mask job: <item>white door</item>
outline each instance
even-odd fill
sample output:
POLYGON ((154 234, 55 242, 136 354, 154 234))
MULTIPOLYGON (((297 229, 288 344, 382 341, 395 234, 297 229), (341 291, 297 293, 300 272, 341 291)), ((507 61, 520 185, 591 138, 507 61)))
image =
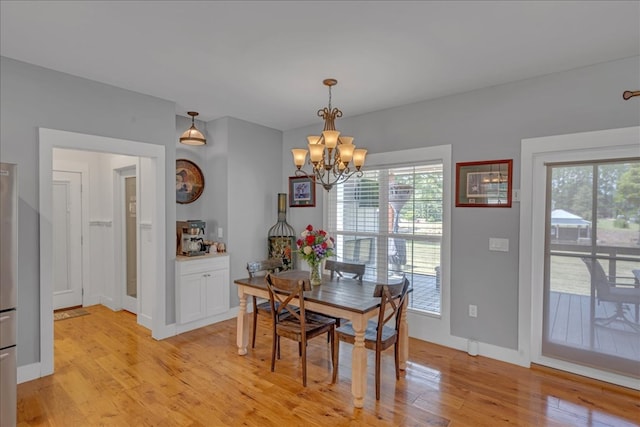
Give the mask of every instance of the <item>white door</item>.
POLYGON ((54 171, 52 188, 53 206, 53 309, 58 309, 82 305, 82 228, 81 205, 81 173, 75 172, 54 171))
POLYGON ((121 206, 122 230, 123 234, 122 241, 123 269, 122 293, 122 308, 127 311, 138 314, 138 282, 137 267, 138 263, 137 248, 137 209, 135 168, 121 171, 121 206))

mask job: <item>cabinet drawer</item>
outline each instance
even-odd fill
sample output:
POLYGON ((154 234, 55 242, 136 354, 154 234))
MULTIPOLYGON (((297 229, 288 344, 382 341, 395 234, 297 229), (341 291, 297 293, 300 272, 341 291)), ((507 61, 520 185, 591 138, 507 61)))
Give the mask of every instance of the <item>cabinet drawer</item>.
POLYGON ((212 258, 183 261, 179 262, 179 274, 189 274, 201 272, 228 268, 228 257, 220 257, 218 258, 212 258))

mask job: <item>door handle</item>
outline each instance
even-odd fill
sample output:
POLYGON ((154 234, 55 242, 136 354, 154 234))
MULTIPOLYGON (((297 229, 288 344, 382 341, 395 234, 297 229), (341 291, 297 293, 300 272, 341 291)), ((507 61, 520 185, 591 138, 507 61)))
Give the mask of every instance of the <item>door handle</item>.
POLYGON ((11 317, 9 316, 3 316, 1 317, 0 318, 0 322, 2 322, 9 319, 11 317))
POLYGON ((9 353, 2 353, 4 354, 0 354, 0 362, 2 359, 6 359, 4 358, 9 357, 9 353))

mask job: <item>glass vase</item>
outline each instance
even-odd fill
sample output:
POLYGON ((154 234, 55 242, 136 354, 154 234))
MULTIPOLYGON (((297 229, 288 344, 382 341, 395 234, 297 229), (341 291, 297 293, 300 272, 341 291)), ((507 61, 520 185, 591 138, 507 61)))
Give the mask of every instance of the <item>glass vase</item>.
POLYGON ((310 282, 311 286, 319 286, 321 283, 322 274, 321 273, 321 261, 316 261, 318 262, 309 262, 310 270, 310 282))

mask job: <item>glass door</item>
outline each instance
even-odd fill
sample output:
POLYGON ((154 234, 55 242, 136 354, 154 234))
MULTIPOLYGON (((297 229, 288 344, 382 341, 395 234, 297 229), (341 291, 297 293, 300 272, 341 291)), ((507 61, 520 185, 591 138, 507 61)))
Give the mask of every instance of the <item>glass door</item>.
POLYGON ((547 191, 543 310, 542 355, 633 377, 640 377, 640 159, 631 159, 547 164, 547 191))

